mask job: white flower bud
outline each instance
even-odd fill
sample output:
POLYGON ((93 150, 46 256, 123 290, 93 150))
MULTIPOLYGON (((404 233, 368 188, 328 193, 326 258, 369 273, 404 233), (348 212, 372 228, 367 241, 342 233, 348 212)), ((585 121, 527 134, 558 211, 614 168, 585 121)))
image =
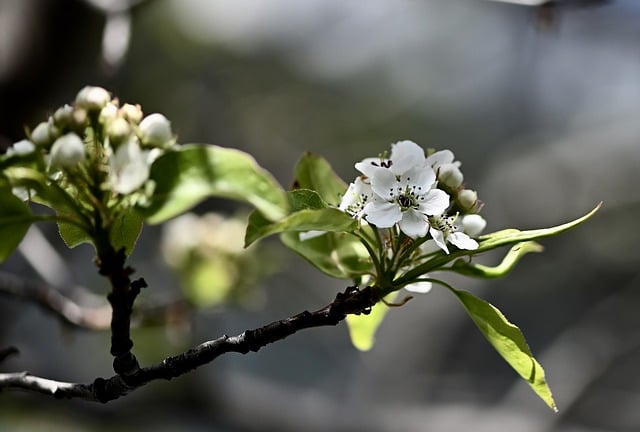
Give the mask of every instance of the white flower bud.
POLYGON ((129 194, 140 188, 145 183, 149 176, 149 165, 146 152, 142 151, 136 137, 132 137, 127 141, 122 143, 110 157, 110 166, 109 181, 113 190, 118 193, 123 194, 129 194))
POLYGON ((50 166, 56 168, 74 168, 85 159, 85 147, 83 142, 79 136, 74 133, 69 133, 62 136, 56 140, 51 148, 50 155, 50 166))
POLYGON ((476 237, 485 229, 487 222, 483 217, 478 214, 469 214, 461 217, 462 231, 471 237, 476 237))
POLYGON ((457 200, 460 206, 464 210, 472 210, 476 207, 477 201, 477 192, 469 189, 464 189, 459 192, 457 196, 457 200))
POLYGON ((130 136, 131 132, 131 128, 128 122, 124 118, 118 117, 109 122, 106 128, 106 133, 109 138, 109 142, 116 147, 120 143, 130 136))
POLYGON ((53 139, 50 126, 48 122, 41 122, 32 130, 30 136, 31 140, 35 145, 44 147, 50 145, 53 139))
POLYGON ((115 104, 108 102, 101 110, 99 116, 99 122, 105 125, 107 124, 116 118, 118 114, 118 109, 115 104))
POLYGON ((53 116, 54 124, 59 127, 63 128, 70 125, 73 121, 73 107, 67 104, 64 105, 56 110, 53 116))
POLYGON ((458 166, 452 163, 448 163, 446 164, 442 164, 438 169, 438 180, 445 185, 453 189, 457 188, 462 184, 463 180, 463 175, 458 166))
POLYGON ((35 144, 28 140, 24 139, 15 143, 7 150, 6 155, 16 155, 20 156, 30 154, 36 149, 35 144))
POLYGON ((172 145, 173 141, 173 137, 170 122, 163 114, 155 113, 147 116, 141 121, 139 126, 140 130, 140 138, 143 145, 162 148, 166 148, 172 145))
POLYGON ((120 113, 123 118, 135 124, 139 124, 142 119, 143 115, 142 109, 141 109, 140 105, 124 104, 120 109, 120 113))
POLYGON ((86 86, 77 93, 75 102, 78 107, 84 108, 90 111, 93 110, 99 110, 105 106, 111 99, 109 92, 102 87, 90 86, 86 86))

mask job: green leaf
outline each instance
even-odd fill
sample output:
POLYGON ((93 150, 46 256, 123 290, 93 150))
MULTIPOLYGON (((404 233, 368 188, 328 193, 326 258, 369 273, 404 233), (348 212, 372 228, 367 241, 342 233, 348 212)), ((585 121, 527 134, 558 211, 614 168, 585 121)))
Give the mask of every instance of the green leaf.
POLYGON ((115 220, 111 228, 110 235, 110 239, 111 243, 116 250, 124 247, 126 255, 130 255, 135 245, 143 226, 144 217, 136 208, 129 208, 115 220))
POLYGON ((268 219, 274 221, 282 218, 287 214, 288 206, 287 199, 284 191, 274 178, 267 171, 260 167, 250 155, 238 150, 209 145, 190 144, 181 146, 178 150, 165 153, 152 164, 150 175, 156 186, 149 206, 141 210, 149 223, 157 224, 186 211, 206 198, 213 196, 230 198, 248 202, 254 206, 268 219))
POLYGON ((320 197, 329 205, 336 206, 340 203, 341 197, 347 189, 347 185, 333 170, 328 162, 320 156, 309 153, 305 153, 299 161, 295 169, 295 176, 294 189, 300 188, 309 189, 317 192, 320 197))
POLYGON ((330 276, 340 279, 354 279, 372 271, 372 264, 367 250, 357 237, 348 233, 327 232, 316 237, 300 240, 299 232, 284 232, 280 236, 282 242, 304 258, 317 268, 330 276))
MULTIPOLYGON (((85 229, 82 228, 77 225, 68 222, 58 221, 58 232, 68 248, 73 248, 79 245, 84 243, 88 243, 93 244, 92 238, 85 229)), ((67 216, 61 213, 58 213, 58 216, 67 216)))
MULTIPOLYGON (((368 351, 374 346, 376 332, 390 309, 384 302, 379 302, 371 308, 371 312, 367 315, 363 314, 357 315, 347 315, 346 320, 351 341, 355 348, 361 351, 368 351)), ((385 301, 393 302, 397 296, 399 292, 397 291, 385 297, 385 301)))
POLYGON ((467 259, 458 259, 451 265, 451 270, 466 276, 490 279, 502 277, 512 270, 520 259, 528 253, 535 252, 542 252, 543 248, 541 244, 531 241, 527 241, 512 246, 499 265, 492 267, 479 264, 475 264, 467 261, 467 259))
POLYGON ((552 410, 557 411, 551 391, 546 381, 544 371, 541 365, 536 361, 519 328, 508 321, 504 315, 493 305, 466 292, 449 288, 457 296, 474 322, 489 342, 516 372, 530 385, 533 390, 552 410))
POLYGON ((26 204, 12 193, 10 188, 2 187, 0 191, 0 262, 4 261, 17 248, 27 231, 33 220, 32 213, 26 204))
POLYGON ((245 239, 245 247, 262 238, 277 233, 291 231, 301 232, 310 231, 350 232, 357 228, 358 222, 345 213, 335 208, 328 208, 317 193, 310 190, 303 189, 291 191, 287 193, 290 205, 294 212, 279 221, 272 223, 258 211, 254 211, 249 218, 245 239))

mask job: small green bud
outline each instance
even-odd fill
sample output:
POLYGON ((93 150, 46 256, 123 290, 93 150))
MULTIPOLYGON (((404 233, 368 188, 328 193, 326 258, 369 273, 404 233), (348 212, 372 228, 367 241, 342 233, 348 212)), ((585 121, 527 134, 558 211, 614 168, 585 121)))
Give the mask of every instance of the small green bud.
POLYGON ((140 123, 139 128, 141 141, 144 146, 148 146, 162 148, 166 148, 172 145, 174 140, 169 120, 164 115, 157 113, 146 116, 140 123))
POLYGON ((112 99, 108 91, 101 87, 91 86, 86 86, 77 94, 75 102, 78 107, 84 108, 89 111, 96 111, 101 109, 112 99))
POLYGON ((74 133, 68 133, 57 139, 52 145, 50 153, 50 166, 56 168, 74 168, 85 159, 85 147, 83 142, 79 136, 74 133))

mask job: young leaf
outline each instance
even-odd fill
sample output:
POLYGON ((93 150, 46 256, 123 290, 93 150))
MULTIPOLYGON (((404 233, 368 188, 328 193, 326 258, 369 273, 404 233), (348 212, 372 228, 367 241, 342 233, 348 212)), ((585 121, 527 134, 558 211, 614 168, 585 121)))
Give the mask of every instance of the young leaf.
POLYGON ((338 206, 341 199, 341 195, 347 190, 347 185, 333 170, 328 162, 320 156, 309 153, 305 153, 299 161, 295 169, 295 178, 294 189, 299 188, 303 188, 316 191, 323 200, 330 205, 334 206, 338 206))
MULTIPOLYGON (((355 348, 361 351, 368 351, 374 346, 376 332, 389 311, 389 307, 382 302, 379 302, 371 308, 371 312, 367 315, 363 314, 357 315, 347 315, 346 320, 351 341, 355 348)), ((388 295, 385 300, 389 302, 393 302, 397 296, 398 290, 388 295)))
MULTIPOLYGON (((61 237, 67 246, 69 248, 73 248, 79 245, 84 243, 88 243, 93 244, 92 238, 86 230, 74 224, 68 223, 69 222, 58 221, 58 230, 61 237)), ((58 213, 58 216, 67 216, 61 213, 58 213)))
POLYGON ((136 208, 129 208, 126 212, 122 214, 116 219, 111 228, 110 235, 111 243, 117 251, 118 250, 123 247, 125 248, 125 255, 130 255, 140 234, 143 226, 144 217, 136 208))
POLYGON ((458 259, 451 265, 451 270, 466 276, 490 279, 502 277, 512 270, 520 259, 528 253, 535 252, 542 252, 543 248, 541 244, 531 241, 527 241, 512 246, 499 265, 492 267, 479 264, 475 264, 465 259, 458 259))
POLYGON ((287 213, 288 207, 285 192, 273 177, 267 171, 260 167, 250 155, 238 150, 209 145, 182 145, 178 150, 165 153, 152 164, 150 175, 156 186, 149 206, 141 210, 149 223, 159 223, 186 211, 208 197, 214 196, 230 198, 245 201, 253 205, 268 219, 273 221, 283 218, 287 213))
POLYGON ((282 242, 304 258, 317 268, 330 276, 340 279, 353 279, 361 276, 371 271, 372 265, 368 252, 358 238, 351 234, 346 233, 328 232, 312 238, 301 240, 299 232, 284 232, 280 236, 282 242))
POLYGON ((495 307, 489 303, 472 295, 468 292, 451 289, 461 302, 469 315, 488 341, 519 375, 530 385, 533 390, 552 410, 557 411, 551 391, 546 381, 544 371, 542 367, 533 356, 519 328, 508 321, 504 315, 495 307))
POLYGON ((0 262, 4 261, 17 247, 26 233, 33 220, 31 212, 27 205, 12 193, 11 189, 7 187, 1 187, 0 192, 0 262))

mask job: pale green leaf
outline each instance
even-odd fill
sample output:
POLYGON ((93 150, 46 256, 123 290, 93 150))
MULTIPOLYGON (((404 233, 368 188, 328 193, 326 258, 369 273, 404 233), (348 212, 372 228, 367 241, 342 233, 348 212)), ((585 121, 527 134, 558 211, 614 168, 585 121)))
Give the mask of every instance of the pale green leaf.
POLYGON ((472 295, 468 292, 451 289, 461 302, 471 318, 489 342, 516 372, 530 385, 533 390, 552 410, 557 411, 551 391, 546 381, 544 370, 534 357, 522 333, 518 327, 508 321, 504 315, 495 307, 489 303, 472 295))
POLYGON ((491 279, 502 277, 512 270, 520 259, 525 255, 532 252, 542 252, 543 248, 541 244, 531 241, 527 241, 512 246, 505 256, 500 264, 492 267, 473 263, 468 261, 468 258, 462 258, 455 261, 451 266, 451 270, 467 276, 491 279))
MULTIPOLYGON (((373 346, 375 342, 375 336, 379 327, 390 309, 384 302, 378 302, 371 308, 371 312, 367 315, 364 314, 356 315, 351 314, 346 317, 346 321, 348 328, 351 341, 355 348, 361 351, 369 351, 373 346)), ((397 290, 385 297, 385 301, 392 303, 399 293, 397 290)))
POLYGON ((18 246, 26 233, 33 220, 32 213, 26 204, 12 193, 10 188, 6 187, 1 187, 0 192, 0 262, 5 261, 18 246))
POLYGON ((129 208, 118 217, 114 222, 110 231, 110 240, 113 247, 117 250, 125 247, 125 255, 130 255, 135 245, 143 226, 144 217, 137 209, 129 208))
POLYGON ((317 155, 309 153, 305 153, 299 161, 295 169, 295 174, 294 189, 301 188, 308 189, 316 191, 323 200, 328 204, 334 206, 338 206, 342 195, 347 190, 347 185, 333 170, 328 162, 323 158, 317 155))
POLYGON ((182 145, 178 150, 166 153, 156 160, 151 167, 150 177, 155 183, 155 189, 149 206, 141 210, 149 223, 159 223, 185 212, 208 197, 223 197, 249 202, 269 220, 279 220, 287 214, 288 206, 287 199, 284 191, 271 174, 259 166, 250 155, 238 150, 210 145, 182 145))

